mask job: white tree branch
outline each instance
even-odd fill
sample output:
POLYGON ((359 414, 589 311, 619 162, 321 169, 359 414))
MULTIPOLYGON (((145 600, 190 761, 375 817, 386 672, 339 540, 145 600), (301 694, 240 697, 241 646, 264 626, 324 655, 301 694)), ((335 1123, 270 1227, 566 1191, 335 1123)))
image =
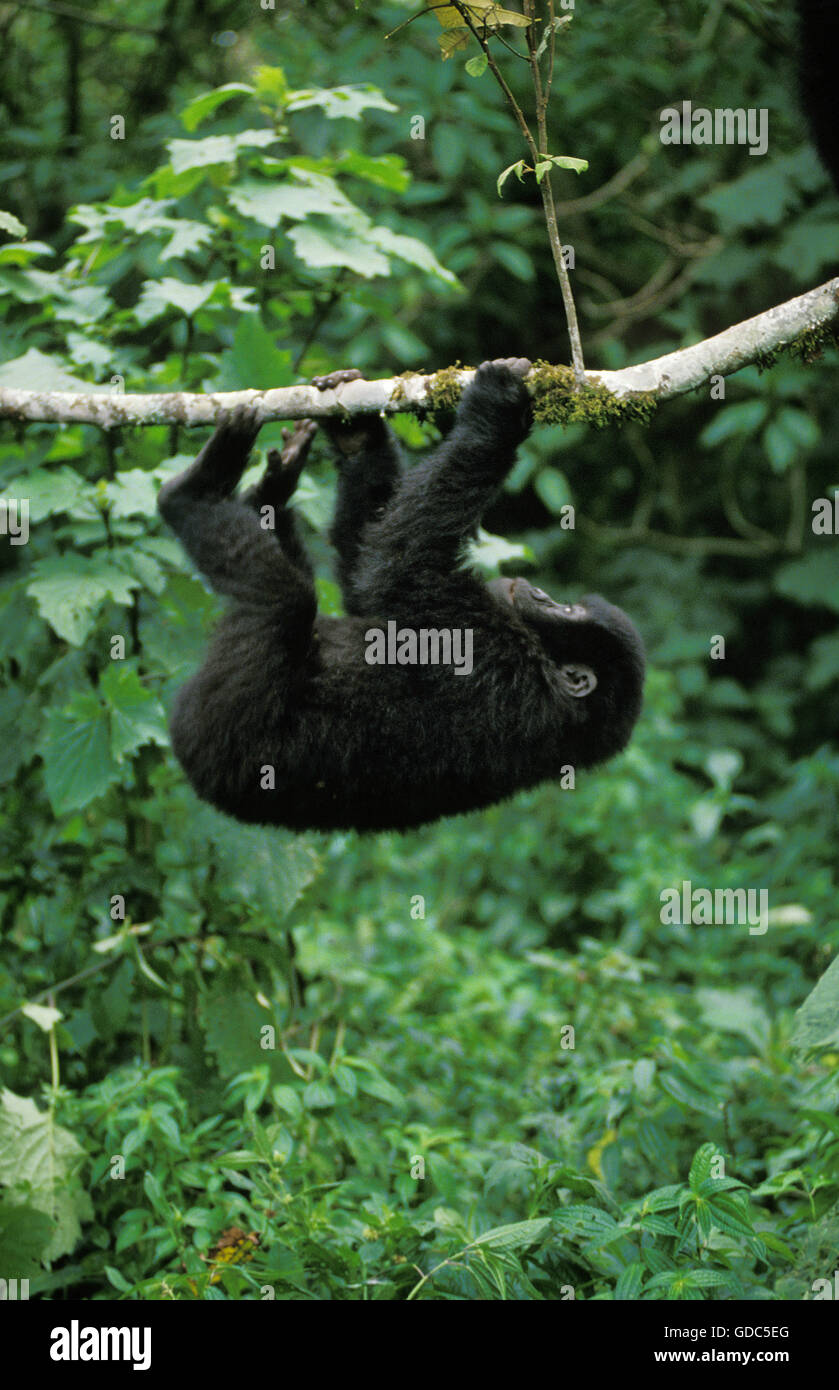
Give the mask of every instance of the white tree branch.
MULTIPOLYGON (((186 393, 144 394, 121 393, 110 387, 92 387, 89 393, 0 388, 0 416, 20 421, 94 424, 105 430, 127 426, 161 424, 206 425, 212 423, 220 410, 242 403, 259 402, 265 420, 311 418, 379 411, 390 414, 430 405, 435 376, 419 374, 373 381, 356 380, 327 392, 305 385, 266 390, 203 394, 186 393)), ((783 348, 805 331, 818 330, 839 318, 839 282, 839 277, 690 347, 618 371, 586 372, 587 382, 604 386, 620 398, 647 391, 661 401, 681 395, 707 382, 714 375, 728 376, 775 349, 783 348)), ((464 387, 475 373, 465 369, 456 375, 464 387)))

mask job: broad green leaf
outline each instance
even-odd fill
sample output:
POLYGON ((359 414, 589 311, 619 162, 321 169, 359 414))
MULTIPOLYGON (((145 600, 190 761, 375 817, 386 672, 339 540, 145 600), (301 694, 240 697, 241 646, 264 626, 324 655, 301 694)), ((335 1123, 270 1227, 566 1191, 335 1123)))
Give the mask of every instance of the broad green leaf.
MULTIPOLYGON (((340 172, 353 176, 396 193, 404 192, 410 185, 411 177, 403 157, 395 154, 372 156, 352 149, 343 153, 337 162, 337 167, 340 172)), ((0 261, 2 261, 2 251, 0 251, 0 261)))
POLYGON ((356 84, 320 89, 302 89, 292 93, 286 109, 290 112, 318 106, 329 119, 347 118, 357 120, 365 109, 378 109, 394 113, 400 109, 387 99, 380 90, 370 84, 356 84))
POLYGON ((97 490, 70 466, 63 465, 54 469, 44 465, 35 472, 18 476, 7 488, 8 495, 29 500, 30 523, 37 523, 53 515, 68 514, 79 519, 91 520, 101 515, 95 500, 97 490))
POLYGON ((73 1250, 81 1237, 81 1222, 91 1220, 93 1213, 92 1203, 78 1181, 78 1173, 86 1157, 84 1150, 70 1131, 57 1125, 52 1110, 40 1111, 32 1101, 4 1090, 0 1098, 0 1182, 11 1199, 26 1202, 51 1220, 52 1236, 44 1252, 44 1260, 53 1261, 73 1250))
POLYGON ((287 234, 297 255, 312 269, 323 269, 345 267, 365 278, 390 275, 391 267, 388 258, 374 246, 359 237, 358 231, 330 226, 316 227, 311 223, 303 223, 290 228, 287 234))
POLYGON ((92 629, 98 609, 108 596, 121 605, 130 603, 132 594, 139 582, 98 553, 90 558, 80 554, 56 555, 35 563, 26 592, 35 599, 40 613, 59 636, 74 645, 81 645, 92 629))
POLYGON ((245 180, 233 186, 228 193, 228 201, 240 214, 273 229, 285 218, 302 220, 314 214, 343 216, 350 217, 363 215, 346 197, 333 179, 324 175, 301 169, 290 169, 295 181, 276 182, 245 180))
POLYGON ((172 139, 166 143, 174 174, 180 174, 194 168, 205 169, 220 165, 228 165, 234 163, 241 149, 251 147, 264 147, 274 143, 280 138, 274 130, 267 128, 240 132, 234 135, 215 135, 193 140, 172 139))
POLYGON ((30 348, 23 356, 9 360, 0 365, 0 388, 15 388, 42 391, 69 391, 89 393, 109 392, 110 388, 95 385, 88 381, 70 374, 58 359, 48 356, 35 348, 30 348))
POLYGON ((423 242, 416 238, 392 232, 388 227, 376 226, 369 231, 369 240, 390 255, 395 256, 435 276, 452 285, 458 284, 457 278, 437 261, 431 250, 423 242))
POLYGON ((157 491, 153 474, 143 469, 131 469, 116 474, 115 479, 105 482, 105 488, 110 510, 111 517, 115 519, 135 515, 150 517, 156 516, 157 491))
POLYGON ((310 1082, 305 1088, 303 1095, 303 1102, 307 1110, 331 1109, 335 1103, 335 1094, 331 1086, 321 1081, 310 1082))
POLYGON ((188 283, 168 276, 154 281, 147 281, 142 288, 140 298, 135 309, 135 315, 139 323, 146 324, 174 309, 190 318, 210 300, 217 283, 212 281, 199 284, 188 283))
POLYGON ((151 743, 165 748, 168 743, 165 715, 162 706, 155 696, 143 686, 136 670, 119 662, 112 662, 104 670, 100 684, 101 692, 107 703, 111 718, 111 751, 117 763, 143 745, 151 743))
POLYGON ((120 770, 112 755, 109 720, 103 704, 91 693, 76 695, 64 711, 47 711, 47 728, 39 749, 43 758, 46 789, 55 815, 63 815, 69 811, 82 808, 101 795, 119 779, 120 770))

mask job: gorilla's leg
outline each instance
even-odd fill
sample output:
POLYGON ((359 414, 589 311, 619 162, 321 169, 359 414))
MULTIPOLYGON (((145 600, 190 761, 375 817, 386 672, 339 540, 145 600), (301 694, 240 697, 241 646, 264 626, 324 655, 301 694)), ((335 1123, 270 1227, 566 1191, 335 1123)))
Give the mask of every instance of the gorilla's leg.
POLYGON ((255 608, 270 607, 276 611, 278 640, 297 646, 311 628, 317 606, 312 582, 291 562, 270 532, 263 529, 253 508, 229 496, 241 476, 260 425, 258 412, 250 407, 241 407, 220 417, 215 433, 190 467, 162 487, 158 500, 159 510, 214 590, 255 608))
MULTIPOLYGON (((367 414, 344 420, 339 417, 321 420, 321 426, 330 438, 338 464, 338 484, 335 513, 330 536, 338 555, 338 573, 347 613, 361 613, 354 590, 354 580, 365 529, 369 523, 381 517, 391 498, 401 475, 401 459, 396 441, 383 419, 378 414, 367 414)), ((327 376, 312 378, 312 385, 322 390, 331 390, 342 383, 360 378, 363 374, 356 369, 342 369, 327 376)))
POLYGON ((295 490, 317 428, 313 421, 304 419, 297 422, 294 430, 283 429, 282 433, 284 444, 282 450, 273 449, 268 452, 266 468, 259 482, 242 494, 241 500, 258 514, 261 526, 269 534, 273 534, 289 559, 305 576, 312 578, 313 573, 310 560, 297 529, 297 518, 287 505, 295 490))

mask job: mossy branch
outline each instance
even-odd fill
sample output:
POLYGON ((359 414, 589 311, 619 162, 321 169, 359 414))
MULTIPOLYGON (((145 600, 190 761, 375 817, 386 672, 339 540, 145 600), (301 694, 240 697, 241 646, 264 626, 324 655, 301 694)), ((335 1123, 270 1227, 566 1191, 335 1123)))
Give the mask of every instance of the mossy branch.
MULTIPOLYGON (((584 387, 578 389, 572 367, 537 363, 527 379, 533 391, 536 422, 559 423, 582 421, 599 426, 627 419, 647 420, 657 404, 699 388, 715 376, 727 377, 749 364, 770 367, 783 351, 808 361, 839 340, 839 282, 837 278, 701 342, 650 361, 616 371, 586 372, 584 387)), ((220 410, 241 403, 259 402, 265 421, 370 413, 427 412, 454 406, 473 375, 473 369, 454 366, 432 374, 407 373, 394 379, 350 381, 333 391, 320 391, 306 384, 267 390, 200 394, 181 392, 143 395, 93 387, 89 393, 0 388, 0 417, 20 421, 93 424, 105 430, 135 425, 181 424, 187 426, 211 425, 220 410)))

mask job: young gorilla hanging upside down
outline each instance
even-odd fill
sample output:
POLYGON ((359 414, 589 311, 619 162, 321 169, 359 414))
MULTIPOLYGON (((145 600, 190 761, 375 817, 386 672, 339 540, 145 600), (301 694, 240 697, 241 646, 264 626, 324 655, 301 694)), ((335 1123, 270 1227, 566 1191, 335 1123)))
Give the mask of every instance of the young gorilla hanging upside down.
MULTIPOLYGON (((179 693, 170 727, 175 752, 198 795, 239 820, 302 829, 400 830, 490 804, 562 773, 602 762, 624 748, 639 714, 644 671, 643 644, 628 617, 599 597, 562 605, 520 577, 484 583, 462 566, 462 550, 509 471, 532 420, 523 358, 482 364, 461 401, 453 430, 433 455, 402 475, 396 442, 379 415, 325 423, 339 455, 339 482, 333 532, 347 617, 337 619, 318 615, 311 567, 288 507, 313 436, 314 424, 302 421, 282 453, 270 452, 263 480, 243 496, 233 497, 261 423, 256 410, 241 407, 224 417, 192 466, 161 489, 158 507, 213 588, 235 601, 218 626, 202 668, 179 693), (401 629, 471 632, 472 670, 452 664, 369 664, 370 629, 388 630, 389 620, 401 629), (261 509, 275 508, 274 530, 262 529, 261 509)), ((348 370, 314 382, 328 389, 361 374, 348 370)))

